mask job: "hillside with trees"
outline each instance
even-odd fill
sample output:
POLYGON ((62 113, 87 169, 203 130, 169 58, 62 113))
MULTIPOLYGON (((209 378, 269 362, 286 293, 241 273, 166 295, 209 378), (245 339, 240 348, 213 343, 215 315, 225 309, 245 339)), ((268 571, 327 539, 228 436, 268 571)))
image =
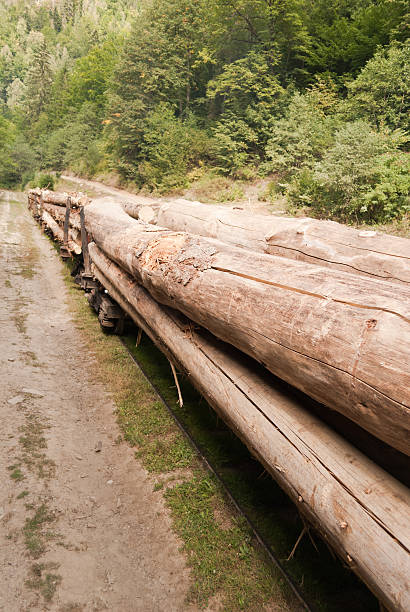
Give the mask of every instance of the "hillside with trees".
POLYGON ((307 209, 310 216, 331 217, 351 222, 383 223, 406 218, 410 209, 408 160, 410 77, 409 13, 407 0, 203 0, 54 0, 44 1, 2 0, 0 7, 0 187, 15 188, 47 182, 46 172, 68 170, 87 178, 115 173, 124 184, 166 194, 197 182, 229 177, 241 184, 266 178, 263 197, 269 200, 281 195, 291 207, 307 209))

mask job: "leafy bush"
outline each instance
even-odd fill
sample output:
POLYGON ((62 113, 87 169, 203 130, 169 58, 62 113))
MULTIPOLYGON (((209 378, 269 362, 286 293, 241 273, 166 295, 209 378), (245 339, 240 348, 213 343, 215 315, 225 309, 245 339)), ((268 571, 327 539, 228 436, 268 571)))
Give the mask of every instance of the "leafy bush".
POLYGON ((7 188, 15 188, 22 184, 23 177, 31 177, 34 173, 34 171, 37 166, 37 161, 36 154, 32 147, 26 142, 23 136, 18 135, 15 139, 8 143, 0 149, 0 186, 7 188))
POLYGON ((90 176, 94 175, 97 170, 102 157, 98 147, 99 125, 99 117, 94 104, 89 102, 85 102, 78 113, 71 122, 66 125, 65 132, 65 142, 64 165, 68 167, 76 173, 81 175, 90 176))
POLYGON ((53 168, 56 170, 62 170, 65 164, 66 144, 69 136, 65 128, 59 128, 51 133, 46 140, 43 147, 43 166, 46 168, 53 168))
POLYGON ((241 171, 246 164, 254 161, 251 150, 255 151, 258 141, 258 135, 244 120, 237 118, 232 114, 226 114, 216 125, 212 130, 213 138, 211 153, 217 167, 222 173, 234 175, 241 171))
POLYGON ((327 151, 322 160, 316 163, 312 169, 306 169, 296 175, 289 187, 288 196, 293 203, 307 205, 319 216, 329 216, 334 215, 340 218, 370 221, 385 221, 403 216, 410 208, 409 196, 410 188, 410 168, 407 154, 400 150, 406 138, 403 132, 375 131, 366 121, 361 120, 344 125, 336 134, 334 145, 327 151))
POLYGON ((30 179, 30 187, 34 188, 37 187, 43 189, 47 189, 54 190, 56 177, 52 174, 48 173, 37 173, 31 181, 30 179))
POLYGON ((209 147, 209 138, 206 132, 199 128, 194 117, 190 115, 184 120, 176 117, 171 106, 166 103, 161 103, 147 115, 138 154, 140 161, 138 168, 137 182, 144 184, 151 189, 163 192, 188 185, 188 172, 197 165, 207 156, 209 147))
POLYGON ((326 96, 327 104, 323 98, 323 92, 318 93, 318 89, 313 89, 305 94, 295 93, 283 118, 276 119, 272 124, 271 135, 266 148, 266 156, 269 160, 265 165, 265 169, 290 175, 296 170, 303 168, 311 168, 315 162, 319 160, 325 151, 333 142, 338 121, 332 113, 335 107, 337 98, 330 95, 326 96))
POLYGON ((349 95, 344 110, 349 118, 364 118, 378 126, 384 124, 394 128, 402 128, 410 132, 410 41, 403 45, 394 44, 387 50, 382 49, 369 61, 355 80, 348 85, 349 95))
POLYGON ((214 136, 212 151, 218 169, 225 174, 242 175, 245 164, 258 164, 264 157, 266 143, 269 137, 274 113, 278 108, 284 91, 279 82, 278 76, 271 70, 279 61, 279 57, 274 58, 265 52, 251 51, 248 55, 226 65, 221 73, 215 78, 208 82, 207 97, 214 100, 223 100, 224 111, 212 131, 214 136))

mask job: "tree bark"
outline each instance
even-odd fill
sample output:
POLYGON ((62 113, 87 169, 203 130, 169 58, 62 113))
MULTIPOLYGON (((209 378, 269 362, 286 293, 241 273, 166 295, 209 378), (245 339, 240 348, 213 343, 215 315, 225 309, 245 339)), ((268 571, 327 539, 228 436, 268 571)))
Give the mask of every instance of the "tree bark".
POLYGON ((110 294, 170 359, 184 369, 194 385, 262 463, 297 505, 348 565, 367 583, 388 609, 404 611, 410 608, 410 592, 407 579, 410 573, 408 505, 410 501, 409 490, 377 466, 305 409, 299 401, 286 395, 278 384, 253 362, 244 359, 242 354, 205 333, 196 329, 176 312, 155 302, 142 286, 101 252, 95 244, 89 244, 95 275, 110 294))
MULTIPOLYGON (((44 202, 43 207, 60 225, 64 224, 66 208, 64 207, 46 202, 44 202)), ((69 221, 70 221, 70 227, 74 228, 75 230, 80 231, 81 229, 79 209, 71 209, 69 221)))
POLYGON ((214 240, 144 225, 130 218, 119 207, 90 205, 84 209, 87 231, 104 252, 144 285, 153 297, 162 304, 174 307, 221 339, 235 346, 260 362, 278 377, 295 386, 316 400, 340 412, 373 434, 404 453, 409 454, 410 409, 410 372, 408 366, 408 348, 410 344, 410 291, 403 287, 398 293, 396 285, 356 276, 304 263, 236 248, 214 240))
MULTIPOLYGON (((62 244, 64 243, 64 232, 62 228, 53 218, 47 211, 43 211, 41 219, 44 224, 52 233, 55 239, 62 244)), ((75 230, 69 230, 69 239, 67 243, 67 247, 69 251, 78 255, 81 254, 81 246, 78 242, 78 232, 75 230)))
POLYGON ((189 201, 181 199, 176 201, 163 204, 158 211, 157 224, 173 230, 183 231, 217 239, 230 244, 269 254, 278 255, 369 277, 403 283, 410 288, 410 240, 366 230, 357 230, 332 221, 326 221, 307 218, 286 218, 269 215, 257 215, 247 211, 189 201))

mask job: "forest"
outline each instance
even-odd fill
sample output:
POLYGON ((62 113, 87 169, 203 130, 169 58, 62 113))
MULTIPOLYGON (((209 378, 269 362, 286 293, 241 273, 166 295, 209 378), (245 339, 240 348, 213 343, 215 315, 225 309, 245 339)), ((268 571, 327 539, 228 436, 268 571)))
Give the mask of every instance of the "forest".
POLYGON ((310 216, 360 223, 404 222, 409 216, 410 43, 408 0, 107 0, 0 0, 0 188, 18 189, 28 186, 52 186, 54 175, 67 170, 84 177, 114 176, 126 187, 160 193, 177 193, 191 185, 231 184, 233 188, 223 193, 226 200, 241 199, 241 185, 264 180, 260 198, 270 201, 281 195, 290 208, 307 210, 310 216))

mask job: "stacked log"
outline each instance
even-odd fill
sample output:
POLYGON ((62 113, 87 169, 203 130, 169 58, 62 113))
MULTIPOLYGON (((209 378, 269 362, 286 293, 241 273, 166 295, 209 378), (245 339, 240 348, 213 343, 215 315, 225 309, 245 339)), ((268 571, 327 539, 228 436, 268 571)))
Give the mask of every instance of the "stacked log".
POLYGON ((373 434, 404 453, 409 454, 410 410, 410 372, 408 366, 408 348, 410 344, 410 290, 403 288, 398 292, 395 285, 334 270, 330 276, 327 269, 320 266, 237 248, 215 240, 137 223, 116 206, 89 204, 85 211, 86 226, 92 238, 106 255, 139 281, 156 301, 179 310, 193 321, 257 360, 274 374, 330 408, 340 412, 373 434))
POLYGON ((59 242, 69 254, 80 255, 82 250, 81 237, 81 229, 80 212, 81 208, 89 202, 88 197, 81 193, 74 192, 68 193, 62 193, 54 192, 49 190, 36 188, 29 191, 28 196, 28 205, 34 217, 51 233, 55 240, 59 242))
POLYGON ((64 238, 64 231, 60 226, 54 219, 47 211, 43 211, 41 219, 45 226, 51 233, 55 239, 62 244, 66 243, 69 251, 77 255, 81 254, 81 248, 77 242, 77 237, 70 230, 68 234, 69 238, 66 242, 64 238))
POLYGON ((174 311, 158 304, 138 282, 103 254, 97 246, 90 244, 90 252, 95 276, 122 307, 172 361, 180 366, 207 400, 257 457, 349 566, 353 568, 390 609, 406 610, 410 604, 410 591, 402 588, 408 579, 410 566, 408 552, 410 537, 408 519, 409 490, 387 474, 304 409, 302 403, 289 397, 256 366, 245 362, 239 353, 196 328, 174 311))
MULTIPOLYGON (((286 381, 331 410, 336 410, 402 453, 410 454, 410 376, 408 364, 410 305, 408 242, 314 220, 270 218, 249 215, 243 211, 229 210, 184 201, 148 206, 145 200, 120 204, 109 198, 70 211, 70 231, 81 231, 86 278, 99 282, 126 313, 144 330, 171 361, 186 373, 193 384, 250 449, 346 563, 366 582, 388 609, 405 611, 410 608, 410 531, 408 522, 409 490, 311 413, 310 399, 290 393, 278 379, 286 381), (84 222, 93 244, 88 245, 84 222)), ((57 233, 67 221, 62 195, 48 196, 46 201, 41 197, 41 212, 57 233)), ((37 194, 32 194, 30 206, 35 213, 37 194)))
POLYGON ((169 229, 186 232, 216 239, 237 246, 248 248, 257 252, 281 256, 368 277, 401 283, 410 286, 410 243, 407 239, 386 235, 370 230, 359 230, 331 221, 321 221, 309 218, 287 218, 270 215, 255 215, 250 212, 221 206, 209 205, 180 199, 174 202, 163 204, 158 210, 156 220, 158 224, 169 229))

